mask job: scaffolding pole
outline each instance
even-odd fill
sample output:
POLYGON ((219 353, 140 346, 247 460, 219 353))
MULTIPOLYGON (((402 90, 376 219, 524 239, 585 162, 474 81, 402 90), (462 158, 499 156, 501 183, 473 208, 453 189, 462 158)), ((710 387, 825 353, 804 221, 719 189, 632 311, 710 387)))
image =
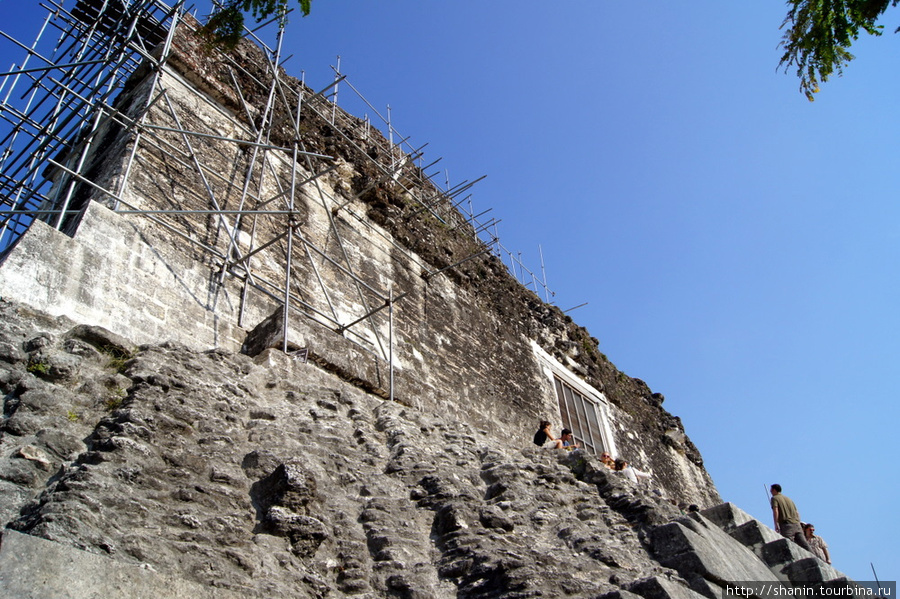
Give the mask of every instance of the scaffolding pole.
MULTIPOLYGON (((318 93, 282 74, 283 20, 280 24, 273 49, 247 30, 266 59, 255 71, 222 53, 222 79, 237 102, 232 133, 224 134, 203 123, 188 124, 169 90, 182 80, 169 62, 179 35, 190 35, 182 0, 169 5, 160 0, 81 0, 73 12, 52 1, 36 39, 29 46, 0 31, 0 37, 26 56, 0 76, 0 259, 37 218, 63 230, 77 222, 90 200, 99 200, 124 217, 138 217, 184 241, 217 270, 219 286, 235 278, 241 283, 239 324, 243 326, 248 303, 255 292, 280 303, 284 322, 282 350, 287 350, 290 319, 299 314, 353 338, 389 364, 389 396, 394 399, 395 331, 394 304, 417 290, 416 284, 398 294, 393 281, 380 281, 366 270, 364 261, 347 249, 346 234, 364 238, 362 231, 385 240, 398 262, 393 268, 410 269, 426 281, 489 252, 510 254, 510 272, 518 279, 530 273, 533 287, 541 286, 550 298, 542 252, 540 280, 498 242, 495 219, 480 221, 490 210, 475 213, 466 192, 485 177, 450 185, 449 174, 443 190, 426 171, 441 161, 441 157, 420 168, 425 144, 416 148, 396 130, 391 106, 384 117, 341 72, 341 59, 338 55, 333 81, 318 93), (448 233, 469 235, 482 246, 468 257, 436 270, 408 247, 356 210, 355 201, 379 186, 415 201, 407 217, 425 213, 446 224, 448 233), (358 160, 371 166, 375 174, 361 190, 342 195, 326 189, 328 178, 340 165, 333 157, 306 148, 301 117, 328 126, 358 160), (121 142, 121 167, 105 180, 95 179, 98 161, 105 160, 99 137, 113 132, 121 142), (355 94, 386 126, 383 134, 366 119, 353 118, 337 104, 340 87, 343 101, 355 94), (301 196, 318 203, 327 219, 327 232, 304 231, 301 196), (135 101, 119 102, 127 80, 136 74, 141 63, 149 65, 149 82, 135 101), (179 190, 155 199, 142 194, 153 185, 179 190), (178 174, 169 181, 153 167, 160 160, 178 174), (229 156, 231 171, 212 161, 211 145, 220 156, 229 156), (247 97, 267 97, 263 106, 250 106, 247 97), (278 118, 289 129, 273 135, 278 118), (466 217, 457 208, 468 199, 470 207, 466 217), (493 226, 494 234, 485 241, 479 236, 493 226), (316 283, 301 285, 302 276, 316 283)), ((210 96, 194 92, 199 104, 222 111, 210 96)))

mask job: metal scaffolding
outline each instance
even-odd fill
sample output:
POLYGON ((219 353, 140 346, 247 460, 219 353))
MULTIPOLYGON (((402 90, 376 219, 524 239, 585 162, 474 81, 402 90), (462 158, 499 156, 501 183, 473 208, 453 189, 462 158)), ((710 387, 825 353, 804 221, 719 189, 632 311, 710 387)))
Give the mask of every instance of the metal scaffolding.
POLYGON ((14 244, 36 217, 64 231, 79 211, 70 206, 76 179, 56 180, 47 169, 53 163, 79 174, 90 154, 101 123, 115 114, 112 103, 126 81, 144 60, 152 60, 151 50, 165 40, 181 9, 148 0, 127 3, 111 1, 102 3, 78 2, 71 12, 52 2, 46 5, 47 15, 33 43, 26 44, 1 31, 8 48, 21 50, 24 58, 0 76, 0 117, 3 121, 0 162, 0 249, 14 244))
MULTIPOLYGON (((284 350, 288 349, 287 325, 293 314, 301 314, 356 340, 392 364, 393 305, 411 292, 366 276, 344 239, 358 229, 380 237, 426 280, 488 252, 510 259, 507 267, 520 282, 551 302, 541 255, 541 277, 526 268, 520 257, 500 245, 496 220, 474 212, 469 192, 480 179, 442 187, 434 181, 441 172, 428 173, 441 159, 425 164, 422 147, 415 147, 393 127, 390 106, 383 115, 341 73, 339 56, 333 82, 318 93, 282 71, 283 27, 279 27, 273 47, 247 32, 264 59, 251 67, 230 53, 198 52, 196 60, 216 61, 218 94, 229 99, 235 112, 226 131, 196 120, 171 87, 185 76, 173 65, 197 24, 180 0, 171 6, 159 0, 78 0, 72 9, 51 1, 43 5, 48 12, 36 38, 28 45, 1 31, 3 43, 22 52, 23 58, 0 75, 0 260, 36 219, 72 235, 89 201, 98 201, 120 213, 148 219, 197 253, 220 277, 240 280, 244 294, 261 293, 284 307, 284 350), (471 240, 471 253, 451 265, 432 266, 358 212, 359 198, 386 188, 411 214, 438 221, 443 229, 471 240), (349 158, 364 166, 368 179, 355 191, 334 191, 333 176, 349 158), (355 94, 378 120, 351 116, 337 105, 338 90, 355 94), (307 231, 302 203, 319 205, 329 220, 327 235, 307 231), (155 206, 136 201, 142 189, 176 189, 155 206), (350 157, 340 157, 319 148, 324 127, 350 157), (340 306, 357 306, 352 314, 340 306), (338 303, 336 295, 353 298, 338 303), (308 284, 298 287, 298 276, 308 284)), ((222 108, 207 92, 191 99, 211 112, 222 108)))

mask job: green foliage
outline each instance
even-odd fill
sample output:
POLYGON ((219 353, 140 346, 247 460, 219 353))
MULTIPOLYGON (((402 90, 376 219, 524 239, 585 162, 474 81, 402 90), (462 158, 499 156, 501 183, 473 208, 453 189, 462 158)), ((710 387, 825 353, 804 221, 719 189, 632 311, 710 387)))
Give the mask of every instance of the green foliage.
POLYGON ((104 406, 107 411, 112 412, 121 407, 123 403, 124 398, 120 396, 113 396, 108 398, 104 402, 104 406))
POLYGON ((79 414, 73 410, 68 410, 67 415, 67 419, 71 422, 78 422, 80 418, 79 414))
MULTIPOLYGON (((289 0, 225 0, 219 9, 211 14, 207 22, 200 31, 209 41, 213 46, 220 46, 227 50, 234 48, 243 36, 245 19, 244 14, 249 12, 258 23, 273 15, 277 18, 282 26, 286 23, 289 0)), ((312 0, 298 0, 303 16, 309 15, 312 0)))
POLYGON ((819 89, 819 84, 825 82, 833 73, 841 74, 843 67, 855 57, 848 50, 862 31, 872 35, 881 35, 883 26, 876 24, 877 19, 891 6, 896 6, 900 0, 788 0, 789 11, 781 27, 786 30, 780 45, 784 50, 779 66, 785 69, 796 67, 801 90, 811 102, 819 89))
POLYGON ((119 408, 123 405, 124 400, 127 396, 127 392, 122 386, 107 385, 111 395, 104 400, 104 406, 107 411, 112 412, 119 408))
POLYGON ((107 363, 108 367, 112 368, 118 372, 121 372, 124 368, 129 358, 123 357, 117 357, 115 356, 110 358, 109 362, 107 363))
POLYGON ((111 346, 105 346, 101 348, 102 352, 110 357, 107 366, 114 369, 119 372, 123 371, 126 363, 132 358, 132 354, 130 352, 111 346))
POLYGON ((582 348, 584 353, 589 356, 595 356, 595 348, 592 344, 590 339, 582 339, 582 348))
POLYGON ((48 375, 50 371, 50 366, 46 362, 40 361, 30 361, 26 369, 29 372, 36 375, 48 375))

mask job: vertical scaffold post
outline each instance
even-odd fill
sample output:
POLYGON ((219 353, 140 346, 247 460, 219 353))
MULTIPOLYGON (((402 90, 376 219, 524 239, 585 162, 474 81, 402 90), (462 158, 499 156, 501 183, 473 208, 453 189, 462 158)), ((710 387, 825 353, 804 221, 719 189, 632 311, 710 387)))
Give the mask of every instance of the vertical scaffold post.
MULTIPOLYGON (((294 232, 293 223, 295 204, 296 173, 299 147, 299 138, 295 135, 293 139, 292 148, 288 214, 286 249, 286 263, 285 267, 282 339, 282 351, 287 353, 288 347, 289 318, 290 314, 290 284, 292 268, 292 249, 294 232)), ((277 65, 280 61, 284 30, 283 22, 279 29, 273 65, 277 65)), ((298 93, 298 105, 295 117, 295 132, 299 117, 299 110, 302 99, 302 88, 298 93)), ((277 69, 273 76, 278 78, 277 69)))
POLYGON ((390 151, 391 163, 390 169, 392 173, 396 170, 394 147, 393 136, 393 132, 391 110, 391 106, 387 104, 387 125, 389 140, 389 147, 390 151))
POLYGON ((394 325, 393 320, 393 287, 389 291, 389 307, 389 338, 388 343, 389 365, 389 398, 392 403, 394 400, 394 370, 393 359, 394 355, 393 336, 394 325))
POLYGON ((545 294, 545 300, 548 304, 550 301, 550 295, 549 288, 547 282, 546 272, 544 260, 542 251, 542 247, 543 246, 539 245, 539 251, 541 268, 543 281, 542 282, 544 288, 545 294))
POLYGON ((334 92, 332 101, 332 105, 331 124, 334 125, 335 124, 337 104, 338 102, 338 88, 341 76, 340 73, 341 66, 340 65, 341 60, 341 56, 337 54, 334 88, 334 92))

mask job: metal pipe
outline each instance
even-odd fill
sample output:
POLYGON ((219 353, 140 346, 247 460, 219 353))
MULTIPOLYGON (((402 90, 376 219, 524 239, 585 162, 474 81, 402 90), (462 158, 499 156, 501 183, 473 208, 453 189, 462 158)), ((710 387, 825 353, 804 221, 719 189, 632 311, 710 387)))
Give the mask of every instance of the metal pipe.
MULTIPOLYGON (((287 354, 288 344, 290 293, 290 289, 293 255, 293 234, 287 235, 287 243, 285 275, 285 292, 283 322, 283 351, 287 354)), ((296 187, 296 164, 298 156, 298 141, 295 137, 293 144, 292 164, 290 181, 289 210, 294 211, 296 187)), ((283 25, 279 31, 278 40, 278 55, 280 53, 284 30, 283 25)), ((299 110, 296 118, 299 118, 299 110)))
POLYGON ((341 58, 339 54, 337 57, 336 78, 334 84, 334 93, 332 97, 332 108, 331 123, 334 125, 337 106, 339 81, 337 78, 340 76, 340 62, 341 58))
POLYGON ((389 291, 389 340, 388 344, 389 354, 389 399, 392 403, 394 400, 394 348, 393 337, 394 329, 393 306, 394 302, 393 295, 393 287, 389 291))
POLYGON ((106 59, 99 59, 97 60, 91 60, 62 64, 51 64, 47 66, 37 67, 26 69, 21 68, 6 72, 0 73, 0 77, 6 77, 12 75, 18 75, 28 73, 46 71, 57 69, 65 69, 88 65, 100 64, 104 64, 108 62, 106 59))
MULTIPOLYGON (((246 146, 257 147, 270 150, 277 150, 289 153, 293 152, 292 148, 287 148, 270 144, 254 142, 249 140, 244 140, 187 130, 180 128, 172 128, 159 125, 153 125, 147 124, 143 127, 147 129, 157 130, 204 138, 213 139, 233 143, 240 146, 246 146)), ((332 156, 312 152, 298 151, 299 154, 320 158, 332 160, 332 156)))
MULTIPOLYGON (((351 279, 355 283, 358 296, 365 309, 368 310, 368 304, 365 297, 360 288, 362 281, 352 271, 352 264, 347 253, 342 240, 333 215, 328 209, 325 199, 325 195, 320 186, 317 179, 314 183, 323 207, 329 220, 330 230, 334 233, 336 241, 348 270, 352 275, 351 279)), ((372 322, 372 330, 381 351, 384 355, 384 347, 377 329, 372 322)), ((380 293, 374 291, 369 285, 362 284, 368 289, 380 297, 380 293)), ((312 166, 310 162, 310 157, 306 157, 308 167, 312 170, 312 166)))

